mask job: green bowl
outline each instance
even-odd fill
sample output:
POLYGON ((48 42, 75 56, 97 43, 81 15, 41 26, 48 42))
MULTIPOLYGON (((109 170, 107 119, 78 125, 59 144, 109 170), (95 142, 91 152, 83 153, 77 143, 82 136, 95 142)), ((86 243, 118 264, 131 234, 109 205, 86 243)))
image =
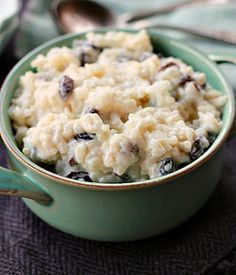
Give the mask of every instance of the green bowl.
MULTIPOLYGON (((141 182, 117 184, 107 183, 106 184, 81 182, 59 176, 39 167, 24 156, 15 143, 8 111, 11 99, 18 84, 19 77, 30 69, 30 62, 39 54, 46 54, 51 47, 66 45, 70 46, 73 40, 84 38, 85 34, 71 34, 62 36, 48 42, 37 48, 24 57, 12 70, 3 84, 0 99, 0 131, 4 142, 8 150, 10 170, 0 168, 0 194, 21 196, 28 207, 37 215, 49 224, 67 233, 89 239, 105 241, 126 241, 142 239, 163 233, 173 228, 187 220, 202 207, 212 193, 220 177, 223 163, 222 152, 223 145, 229 134, 234 119, 235 105, 233 92, 216 65, 203 54, 196 50, 176 40, 153 31, 148 31, 155 50, 166 55, 180 58, 195 69, 205 73, 210 84, 227 96, 228 100, 224 108, 222 117, 223 127, 215 142, 200 158, 187 166, 169 175, 159 178, 141 182)), ((101 30, 98 32, 105 32, 108 30, 101 30)), ((130 30, 124 30, 130 32, 135 32, 130 30)))

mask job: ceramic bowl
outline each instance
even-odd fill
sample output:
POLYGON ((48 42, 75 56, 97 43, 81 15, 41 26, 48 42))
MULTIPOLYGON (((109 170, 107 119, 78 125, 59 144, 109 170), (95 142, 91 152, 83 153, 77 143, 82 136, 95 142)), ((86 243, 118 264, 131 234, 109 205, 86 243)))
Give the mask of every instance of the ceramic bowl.
POLYGON ((22 59, 10 72, 3 85, 0 97, 0 130, 2 138, 8 150, 9 164, 11 170, 0 168, 0 194, 22 196, 25 203, 32 211, 47 223, 67 233, 89 239, 104 241, 126 241, 142 239, 160 234, 174 228, 188 219, 201 208, 211 195, 220 177, 223 163, 223 145, 229 135, 234 118, 235 108, 234 96, 232 90, 216 65, 200 52, 174 39, 157 33, 153 31, 149 32, 154 48, 165 55, 169 55, 180 58, 195 69, 205 73, 210 84, 218 90, 227 95, 228 100, 224 108, 222 117, 223 123, 223 128, 212 146, 198 159, 187 166, 169 175, 154 179, 141 182, 116 184, 108 183, 102 184, 76 181, 52 173, 40 167, 24 156, 15 143, 8 111, 11 99, 18 84, 19 77, 31 69, 30 62, 39 54, 46 54, 51 47, 66 45, 70 46, 73 40, 84 38, 84 34, 71 34, 62 36, 50 41, 35 49, 22 59))

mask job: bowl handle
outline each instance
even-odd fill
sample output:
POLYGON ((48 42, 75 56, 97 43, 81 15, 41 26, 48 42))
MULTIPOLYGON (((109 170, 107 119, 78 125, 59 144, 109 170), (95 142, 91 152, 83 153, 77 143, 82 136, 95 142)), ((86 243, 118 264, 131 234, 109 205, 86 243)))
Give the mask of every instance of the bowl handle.
MULTIPOLYGON (((52 201, 52 199, 42 188, 32 181, 27 177, 17 172, 4 168, 0 166, 0 195, 16 196, 21 197, 22 197, 34 200, 42 204, 50 204, 52 201)), ((2 143, 1 136, 0 137, 0 143, 2 143)))
MULTIPOLYGON (((211 60, 216 62, 218 64, 226 63, 236 65, 236 57, 226 55, 216 54, 211 54, 207 56, 211 59, 211 60)), ((236 116, 235 116, 232 128, 229 136, 228 139, 231 139, 236 136, 236 116)), ((235 97, 235 101, 236 99, 236 90, 234 89, 233 89, 235 97)))

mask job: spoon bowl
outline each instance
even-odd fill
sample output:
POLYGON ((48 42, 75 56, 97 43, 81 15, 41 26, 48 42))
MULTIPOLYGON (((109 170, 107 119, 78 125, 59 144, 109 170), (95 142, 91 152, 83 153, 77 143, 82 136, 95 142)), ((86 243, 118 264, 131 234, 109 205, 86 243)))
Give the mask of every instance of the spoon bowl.
POLYGON ((58 1, 54 1, 51 9, 52 15, 61 31, 66 32, 78 32, 90 30, 99 27, 115 26, 117 22, 117 15, 110 10, 104 6, 96 2, 88 0, 62 0, 58 1))

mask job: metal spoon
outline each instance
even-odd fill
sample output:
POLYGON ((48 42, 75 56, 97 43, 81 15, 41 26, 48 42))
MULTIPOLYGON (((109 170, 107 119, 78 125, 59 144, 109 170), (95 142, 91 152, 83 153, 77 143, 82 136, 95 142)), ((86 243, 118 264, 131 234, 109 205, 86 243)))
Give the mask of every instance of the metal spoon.
POLYGON ((163 5, 158 8, 154 8, 151 10, 146 10, 134 13, 129 13, 119 16, 104 6, 91 0, 54 0, 52 4, 51 12, 56 23, 63 32, 80 32, 89 30, 100 27, 126 27, 138 29, 143 28, 148 28, 167 29, 199 36, 225 42, 236 45, 236 32, 228 31, 215 31, 184 27, 175 26, 167 24, 154 24, 147 20, 135 21, 137 20, 158 14, 168 13, 181 7, 202 2, 208 3, 219 4, 229 3, 229 0, 191 0, 179 2, 173 4, 163 5))
POLYGON ((155 15, 168 13, 173 11, 179 8, 184 6, 202 2, 224 2, 229 0, 184 0, 176 3, 170 4, 161 4, 150 9, 119 15, 116 14, 106 7, 99 3, 91 0, 54 0, 51 9, 52 15, 60 29, 66 32, 75 32, 83 30, 87 30, 92 28, 113 26, 114 27, 121 27, 129 23, 148 17, 155 15))
POLYGON ((183 0, 179 2, 170 4, 160 4, 149 9, 134 12, 130 13, 126 13, 119 16, 106 7, 99 3, 92 0, 55 0, 52 2, 51 11, 53 16, 56 22, 59 26, 64 32, 73 32, 76 30, 81 29, 112 26, 121 27, 126 24, 148 17, 155 15, 169 13, 179 8, 189 5, 201 3, 206 3, 218 4, 227 3, 231 0, 183 0))
POLYGON ((65 33, 70 32, 75 32, 86 31, 95 28, 107 26, 116 26, 118 18, 116 14, 115 14, 107 8, 93 1, 87 0, 57 0, 52 2, 51 11, 53 17, 58 27, 65 33))

